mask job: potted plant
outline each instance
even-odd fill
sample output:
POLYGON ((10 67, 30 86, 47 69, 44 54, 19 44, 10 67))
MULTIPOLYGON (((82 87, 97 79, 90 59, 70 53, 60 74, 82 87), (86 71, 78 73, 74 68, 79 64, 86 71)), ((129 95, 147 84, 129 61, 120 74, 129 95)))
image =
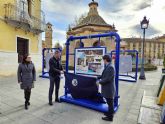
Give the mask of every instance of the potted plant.
POLYGON ((163 66, 164 68, 162 69, 162 73, 165 73, 165 56, 164 57, 163 62, 163 66))

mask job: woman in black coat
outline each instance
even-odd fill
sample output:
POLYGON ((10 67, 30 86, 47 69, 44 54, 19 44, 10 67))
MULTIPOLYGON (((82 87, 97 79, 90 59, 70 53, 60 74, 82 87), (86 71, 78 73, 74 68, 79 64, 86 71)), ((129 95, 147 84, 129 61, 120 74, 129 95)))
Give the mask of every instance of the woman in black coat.
POLYGON ((26 54, 23 58, 23 62, 20 64, 19 65, 17 74, 18 78, 18 82, 20 85, 21 89, 25 90, 24 91, 25 104, 25 108, 27 111, 29 104, 30 106, 30 101, 29 103, 31 93, 31 89, 34 88, 34 81, 36 81, 36 72, 34 64, 31 61, 31 57, 27 55, 26 54))

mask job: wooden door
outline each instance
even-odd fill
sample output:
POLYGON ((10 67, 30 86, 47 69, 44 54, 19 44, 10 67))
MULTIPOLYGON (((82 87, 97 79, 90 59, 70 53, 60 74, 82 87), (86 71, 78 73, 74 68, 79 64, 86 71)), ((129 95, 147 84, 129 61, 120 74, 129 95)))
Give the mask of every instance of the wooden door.
POLYGON ((29 52, 29 41, 26 39, 18 37, 17 40, 17 47, 18 59, 18 63, 21 63, 23 59, 23 56, 28 54, 29 52))

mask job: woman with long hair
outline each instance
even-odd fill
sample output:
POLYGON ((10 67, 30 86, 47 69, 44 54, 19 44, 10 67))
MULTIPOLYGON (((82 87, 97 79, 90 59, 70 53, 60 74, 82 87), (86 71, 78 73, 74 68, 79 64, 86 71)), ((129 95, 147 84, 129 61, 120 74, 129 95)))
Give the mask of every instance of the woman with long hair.
POLYGON ((30 99, 31 93, 31 89, 34 88, 34 81, 36 81, 36 72, 34 64, 32 63, 31 58, 29 55, 25 55, 23 58, 23 59, 22 63, 19 64, 18 69, 17 75, 18 79, 18 83, 20 84, 21 89, 25 90, 24 91, 25 104, 25 108, 27 111, 29 104, 30 106, 30 99))

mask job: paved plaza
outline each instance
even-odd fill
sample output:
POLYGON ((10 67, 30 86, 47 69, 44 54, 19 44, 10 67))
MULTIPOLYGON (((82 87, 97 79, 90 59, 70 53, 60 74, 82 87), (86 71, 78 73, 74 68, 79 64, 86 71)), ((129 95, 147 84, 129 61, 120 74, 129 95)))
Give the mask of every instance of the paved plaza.
MULTIPOLYGON (((137 80, 139 81, 137 83, 133 83, 120 81, 119 85, 120 105, 119 109, 115 115, 114 122, 106 122, 100 119, 103 115, 102 113, 81 107, 65 103, 56 103, 52 106, 48 106, 48 99, 49 79, 43 79, 38 77, 36 82, 35 87, 32 91, 31 104, 29 110, 24 110, 24 100, 23 91, 19 87, 16 76, 6 77, 0 77, 0 113, 1 111, 0 118, 0 124, 110 124, 108 123, 117 124, 135 124, 139 123, 150 124, 159 124, 159 119, 160 109, 152 109, 152 107, 147 107, 145 100, 152 98, 154 99, 156 95, 161 74, 161 67, 159 70, 151 72, 146 72, 146 81, 137 80), (144 100, 144 103, 141 101, 144 100), (152 117, 152 121, 150 117, 152 117)), ((64 78, 61 83, 60 95, 63 95, 64 78)))

